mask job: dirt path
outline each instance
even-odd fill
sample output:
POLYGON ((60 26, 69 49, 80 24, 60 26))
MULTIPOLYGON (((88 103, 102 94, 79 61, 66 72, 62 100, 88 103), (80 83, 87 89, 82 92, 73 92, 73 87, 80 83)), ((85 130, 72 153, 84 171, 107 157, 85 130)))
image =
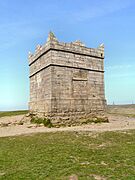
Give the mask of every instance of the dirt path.
POLYGON ((122 130, 135 129, 135 118, 130 118, 122 116, 114 115, 108 115, 109 119, 109 123, 94 124, 79 126, 73 127, 55 128, 37 127, 28 123, 21 125, 16 124, 19 123, 24 116, 23 115, 19 115, 19 116, 6 117, 0 118, 0 123, 9 123, 9 126, 5 127, 0 127, 0 137, 13 136, 26 134, 42 132, 51 132, 70 131, 81 131, 98 132, 111 131, 122 130), (14 124, 11 124, 12 123, 14 124))

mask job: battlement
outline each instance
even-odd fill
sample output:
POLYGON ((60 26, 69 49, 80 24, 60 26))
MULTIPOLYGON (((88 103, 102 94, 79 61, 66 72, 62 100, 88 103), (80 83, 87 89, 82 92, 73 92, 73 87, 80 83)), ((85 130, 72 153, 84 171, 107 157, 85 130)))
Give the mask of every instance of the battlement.
POLYGON ((93 57, 97 57, 101 59, 104 59, 104 44, 102 44, 97 48, 89 48, 85 46, 85 44, 78 40, 74 42, 69 43, 59 42, 56 37, 51 31, 48 36, 47 41, 43 46, 41 45, 37 45, 37 46, 34 53, 29 52, 29 57, 28 55, 30 65, 34 62, 44 54, 49 51, 52 50, 67 52, 69 52, 75 54, 81 54, 86 56, 87 55, 93 57))

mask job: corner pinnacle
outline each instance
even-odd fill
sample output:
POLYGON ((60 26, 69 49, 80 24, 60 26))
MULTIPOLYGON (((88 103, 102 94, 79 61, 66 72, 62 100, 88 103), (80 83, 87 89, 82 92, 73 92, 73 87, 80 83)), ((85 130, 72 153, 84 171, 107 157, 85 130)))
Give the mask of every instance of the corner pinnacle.
POLYGON ((52 40, 57 41, 58 41, 56 37, 52 31, 50 31, 48 35, 47 42, 52 40))
POLYGON ((104 43, 103 43, 99 45, 99 48, 104 48, 104 43))

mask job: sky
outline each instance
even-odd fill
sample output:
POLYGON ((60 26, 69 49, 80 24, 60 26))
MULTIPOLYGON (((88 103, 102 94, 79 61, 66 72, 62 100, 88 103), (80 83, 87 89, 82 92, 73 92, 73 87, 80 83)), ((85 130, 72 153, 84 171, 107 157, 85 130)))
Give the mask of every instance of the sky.
POLYGON ((24 109, 28 109, 29 95, 29 78, 28 53, 29 51, 34 52, 37 44, 45 44, 49 30, 53 31, 60 42, 70 42, 78 39, 85 43, 87 47, 96 48, 103 42, 105 45, 105 95, 108 104, 126 104, 135 103, 135 0, 115 0, 111 1, 105 0, 52 0, 9 0, 0 1, 0 111, 24 109))

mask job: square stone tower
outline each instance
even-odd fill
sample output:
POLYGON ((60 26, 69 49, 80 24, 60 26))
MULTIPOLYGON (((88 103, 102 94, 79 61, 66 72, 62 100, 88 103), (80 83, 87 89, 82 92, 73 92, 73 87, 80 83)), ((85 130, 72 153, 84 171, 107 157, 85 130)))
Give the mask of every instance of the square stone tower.
POLYGON ((46 44, 42 46, 38 45, 34 54, 29 53, 30 80, 30 102, 29 104, 30 112, 39 116, 43 116, 55 120, 67 123, 69 119, 73 121, 76 119, 91 117, 93 115, 102 114, 104 111, 106 103, 105 99, 104 88, 104 46, 102 43, 97 49, 86 47, 82 42, 78 41, 73 42, 69 43, 62 43, 58 41, 52 32, 50 32, 47 40, 46 44))

